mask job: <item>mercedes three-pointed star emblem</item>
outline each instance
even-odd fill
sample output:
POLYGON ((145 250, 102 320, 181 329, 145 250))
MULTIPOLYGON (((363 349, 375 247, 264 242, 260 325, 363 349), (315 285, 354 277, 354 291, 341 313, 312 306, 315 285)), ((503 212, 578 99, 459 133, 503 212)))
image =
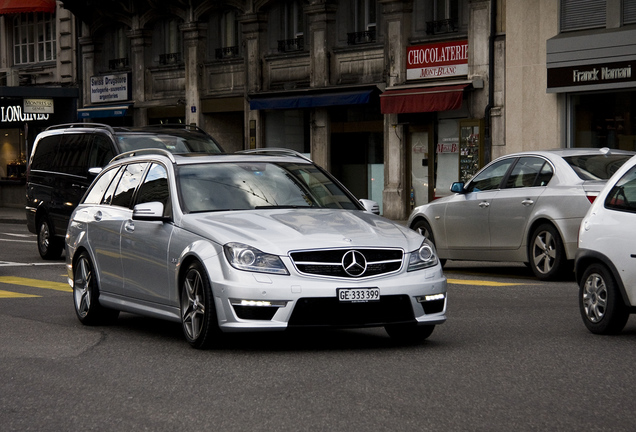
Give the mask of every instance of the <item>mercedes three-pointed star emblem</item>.
POLYGON ((349 276, 356 277, 362 276, 365 272, 367 268, 367 263, 366 259, 362 253, 358 251, 354 250, 350 250, 343 255, 342 262, 342 266, 344 270, 349 276))

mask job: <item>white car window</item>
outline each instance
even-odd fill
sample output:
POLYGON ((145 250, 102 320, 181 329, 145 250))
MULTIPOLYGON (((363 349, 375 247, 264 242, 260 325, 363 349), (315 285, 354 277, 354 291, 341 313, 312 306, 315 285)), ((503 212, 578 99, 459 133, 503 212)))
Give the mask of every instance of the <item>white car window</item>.
POLYGON ((622 211, 636 212, 636 167, 632 167, 629 171, 627 171, 608 193, 605 203, 606 208, 622 211))

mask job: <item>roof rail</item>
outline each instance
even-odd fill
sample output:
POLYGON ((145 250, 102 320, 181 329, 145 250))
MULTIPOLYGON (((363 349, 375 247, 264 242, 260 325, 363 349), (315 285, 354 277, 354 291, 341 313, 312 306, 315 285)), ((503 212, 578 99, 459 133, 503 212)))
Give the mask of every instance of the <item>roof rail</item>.
POLYGON ((139 149, 126 152, 115 156, 111 161, 112 162, 130 157, 137 156, 145 154, 152 154, 165 156, 169 158, 172 163, 176 163, 176 161, 173 154, 165 149, 151 148, 147 148, 143 149, 139 149))
POLYGON ((160 124, 147 125, 142 127, 143 129, 164 128, 183 129, 188 130, 192 130, 196 131, 201 132, 207 135, 207 132, 200 127, 196 125, 187 124, 179 123, 164 123, 160 124))
POLYGON ((270 155, 277 156, 275 155, 286 156, 293 156, 301 158, 309 162, 312 162, 312 160, 303 154, 294 150, 283 148, 259 148, 253 149, 240 150, 234 153, 251 154, 257 154, 270 155))
POLYGON ((54 125, 48 127, 44 130, 50 130, 70 128, 102 128, 107 130, 114 135, 114 129, 110 126, 105 124, 97 123, 91 123, 77 122, 75 123, 70 123, 54 125))

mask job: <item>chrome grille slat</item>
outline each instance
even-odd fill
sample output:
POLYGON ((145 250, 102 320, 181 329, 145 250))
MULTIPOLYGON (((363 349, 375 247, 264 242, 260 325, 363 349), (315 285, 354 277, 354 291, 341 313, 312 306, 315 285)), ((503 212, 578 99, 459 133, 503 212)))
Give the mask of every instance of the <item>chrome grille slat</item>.
POLYGON ((290 257, 297 271, 302 274, 314 276, 334 277, 343 278, 363 278, 383 275, 393 273, 399 271, 402 267, 404 255, 404 251, 400 249, 364 248, 344 248, 342 249, 335 249, 296 251, 290 253, 290 257), (366 263, 366 269, 364 273, 359 276, 353 276, 347 273, 343 267, 342 261, 345 254, 351 251, 356 251, 360 253, 365 257, 366 263))

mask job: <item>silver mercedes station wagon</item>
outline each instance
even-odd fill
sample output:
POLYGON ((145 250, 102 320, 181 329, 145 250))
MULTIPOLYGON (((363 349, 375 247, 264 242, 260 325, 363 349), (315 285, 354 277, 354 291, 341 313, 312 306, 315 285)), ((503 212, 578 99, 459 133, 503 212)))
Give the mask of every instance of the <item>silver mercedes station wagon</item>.
POLYGON ((117 318, 121 311, 181 322, 186 340, 197 349, 218 345, 225 333, 312 327, 358 328, 365 327, 384 327, 390 336, 402 341, 418 341, 429 337, 436 325, 446 322, 446 280, 432 243, 416 232, 370 212, 334 178, 302 155, 270 150, 214 155, 174 155, 157 149, 119 155, 99 174, 73 213, 66 236, 68 278, 73 289, 76 314, 83 324, 105 324, 117 318))

